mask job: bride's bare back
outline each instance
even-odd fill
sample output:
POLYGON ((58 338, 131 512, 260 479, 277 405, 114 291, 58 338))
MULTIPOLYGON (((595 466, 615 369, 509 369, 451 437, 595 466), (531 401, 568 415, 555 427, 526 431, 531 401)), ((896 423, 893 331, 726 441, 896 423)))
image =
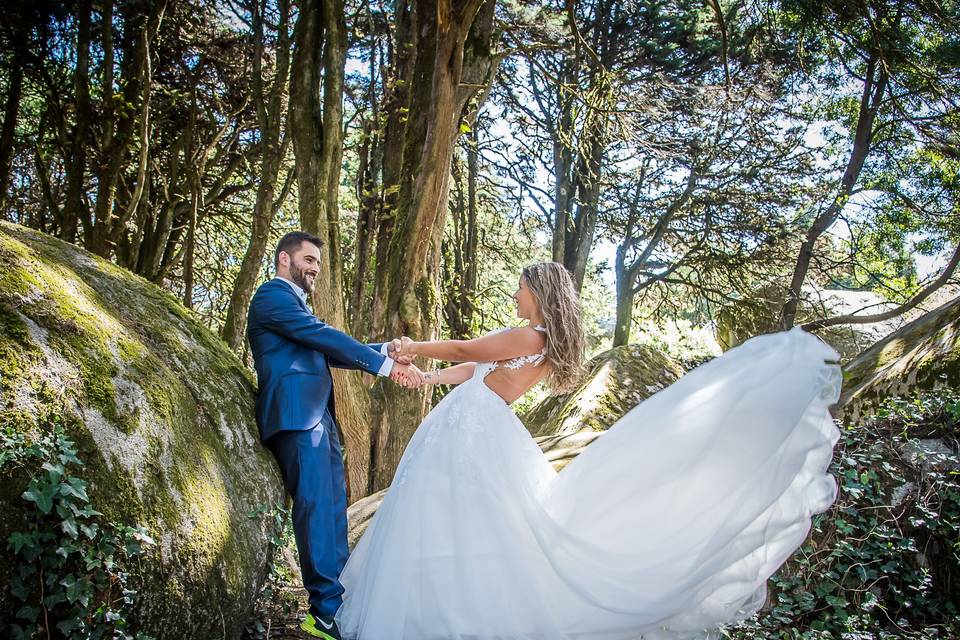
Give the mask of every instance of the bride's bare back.
MULTIPOLYGON (((487 373, 483 382, 510 405, 550 373, 550 366, 542 352, 495 362, 495 368, 487 373)), ((536 327, 537 332, 542 332, 542 328, 536 327)), ((543 341, 544 346, 546 341, 544 336, 543 341)))

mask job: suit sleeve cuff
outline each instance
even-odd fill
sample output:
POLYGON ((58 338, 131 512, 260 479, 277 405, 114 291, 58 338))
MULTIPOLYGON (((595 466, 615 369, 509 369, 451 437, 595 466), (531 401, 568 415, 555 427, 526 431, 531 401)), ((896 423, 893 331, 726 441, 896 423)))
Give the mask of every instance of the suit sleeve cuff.
POLYGON ((378 372, 378 376, 389 376, 392 370, 395 361, 388 356, 385 359, 378 372))

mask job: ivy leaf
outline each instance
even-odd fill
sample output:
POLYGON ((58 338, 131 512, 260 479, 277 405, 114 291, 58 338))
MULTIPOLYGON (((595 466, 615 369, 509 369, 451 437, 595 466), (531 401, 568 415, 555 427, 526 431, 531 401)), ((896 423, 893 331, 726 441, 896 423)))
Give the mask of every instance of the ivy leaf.
POLYGON ((95 524, 88 525, 81 523, 80 528, 83 533, 88 539, 93 540, 96 536, 99 530, 99 525, 95 524))
POLYGON ((89 499, 86 492, 87 483, 79 478, 70 477, 64 482, 59 484, 59 489, 61 494, 65 496, 74 496, 85 502, 90 500, 89 499))
POLYGON ((19 554, 24 547, 29 545, 32 546, 35 542, 34 536, 30 533, 18 532, 13 532, 8 539, 8 546, 13 549, 14 554, 19 554))
POLYGON ((76 522, 72 517, 63 520, 61 526, 64 532, 68 534, 72 539, 77 539, 79 534, 76 522))
POLYGON ((60 464, 65 466, 71 464, 82 465, 82 461, 75 455, 77 453, 74 451, 66 451, 59 456, 60 464))
POLYGON ((57 605, 61 603, 66 601, 67 599, 61 591, 57 591, 44 598, 44 605, 48 610, 52 609, 57 605))
POLYGON ((24 579, 34 576, 37 573, 38 569, 34 564, 30 563, 22 563, 18 568, 18 574, 19 578, 24 579))
POLYGON ((58 485, 49 485, 43 486, 33 481, 30 488, 22 494, 23 499, 36 503, 38 509, 44 514, 49 514, 53 507, 53 498, 56 494, 58 490, 58 485))
POLYGON ((43 469, 49 472, 51 482, 59 482, 60 478, 62 478, 65 472, 65 467, 61 464, 54 464, 46 461, 42 466, 43 469))
POLYGON ((30 640, 30 634, 19 625, 14 624, 11 628, 13 635, 14 640, 30 640))
POLYGON ((62 520, 76 515, 77 509, 75 505, 71 502, 61 501, 56 506, 56 510, 57 514, 62 520))
POLYGON ((40 611, 39 607, 29 606, 23 606, 15 614, 17 618, 33 623, 36 622, 40 611))
POLYGON ((66 599, 72 604, 79 602, 84 608, 88 605, 91 593, 91 585, 89 579, 84 576, 68 585, 63 583, 66 587, 66 599))
POLYGON ((31 592, 20 576, 13 576, 10 582, 10 591, 18 600, 26 602, 31 592))
POLYGON ((76 516, 89 517, 100 516, 104 514, 94 509, 90 505, 86 505, 84 508, 76 512, 76 516))
POLYGON ((57 623, 57 628, 65 635, 69 636, 71 631, 75 629, 79 626, 80 619, 76 617, 69 617, 64 620, 57 623))

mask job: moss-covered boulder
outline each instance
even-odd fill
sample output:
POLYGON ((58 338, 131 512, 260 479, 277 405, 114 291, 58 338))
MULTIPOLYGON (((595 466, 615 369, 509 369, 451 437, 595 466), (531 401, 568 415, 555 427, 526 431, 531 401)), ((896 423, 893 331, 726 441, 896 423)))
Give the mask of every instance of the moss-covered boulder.
POLYGON ((960 296, 938 308, 923 315, 879 341, 845 365, 843 390, 838 406, 838 411, 846 421, 857 422, 863 415, 872 413, 887 397, 904 396, 916 391, 937 389, 943 387, 960 387, 960 296))
POLYGON ((585 367, 585 374, 576 388, 570 393, 548 397, 520 417, 533 436, 563 436, 582 431, 599 432, 604 431, 629 410, 643 400, 676 381, 683 373, 683 369, 657 350, 645 345, 625 345, 611 349, 592 358, 585 367))
MULTIPOLYGON (((778 327, 779 315, 786 298, 786 291, 771 284, 757 290, 753 296, 727 305, 717 313, 716 336, 719 345, 725 350, 735 347, 751 337, 776 331, 778 327)), ((796 323, 801 324, 809 321, 853 313, 878 313, 896 306, 872 291, 855 291, 835 289, 822 289, 805 285, 796 323)), ((904 325, 908 321, 901 316, 883 322, 855 325, 838 325, 816 331, 817 335, 841 353, 841 361, 846 362, 891 332, 904 325)))
MULTIPOLYGON (((91 503, 109 521, 146 527, 157 543, 131 568, 131 585, 139 590, 132 620, 134 627, 158 638, 238 638, 267 571, 268 523, 246 514, 283 499, 282 486, 274 464, 259 444, 253 413, 255 385, 250 373, 225 345, 164 290, 77 247, 13 224, 0 223, 0 428, 35 439, 45 427, 44 415, 59 414, 85 465, 75 473, 87 481, 91 503)), ((25 504, 20 497, 28 481, 14 470, 5 476, 0 497, 0 554, 9 554, 5 543, 9 533, 21 527, 25 504)), ((13 602, 8 586, 13 557, 0 557, 0 609, 10 612, 13 602)))

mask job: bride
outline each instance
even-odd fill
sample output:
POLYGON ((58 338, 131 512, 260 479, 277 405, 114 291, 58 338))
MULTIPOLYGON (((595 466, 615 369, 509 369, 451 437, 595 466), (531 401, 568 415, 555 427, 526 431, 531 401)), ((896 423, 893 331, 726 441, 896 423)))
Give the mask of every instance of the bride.
POLYGON ((838 398, 840 378, 836 351, 800 329, 757 337, 689 373, 631 410, 558 474, 509 406, 540 380, 563 392, 575 384, 583 346, 576 292, 564 267, 557 263, 540 263, 524 268, 514 300, 525 327, 504 329, 471 341, 401 342, 400 353, 462 363, 427 374, 428 383, 459 384, 425 418, 407 447, 381 506, 347 562, 341 578, 346 592, 336 619, 343 637, 364 640, 435 640, 668 639, 715 637, 717 625, 746 618, 764 604, 766 581, 806 538, 812 514, 828 509, 836 497, 836 483, 826 472, 838 434, 827 408, 838 398))

